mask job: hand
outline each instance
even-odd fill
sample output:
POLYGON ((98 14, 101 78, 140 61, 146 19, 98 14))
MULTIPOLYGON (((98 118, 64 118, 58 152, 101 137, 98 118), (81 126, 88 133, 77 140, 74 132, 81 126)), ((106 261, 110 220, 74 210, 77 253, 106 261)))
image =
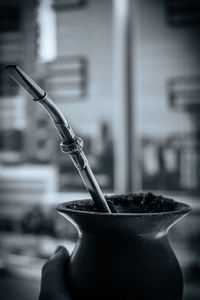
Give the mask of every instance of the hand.
POLYGON ((69 258, 69 254, 67 250, 67 249, 62 246, 59 246, 56 250, 55 252, 50 258, 44 265, 42 269, 41 288, 40 293, 39 300, 71 300, 71 298, 67 289, 66 284, 65 272, 66 272, 67 265, 69 258))

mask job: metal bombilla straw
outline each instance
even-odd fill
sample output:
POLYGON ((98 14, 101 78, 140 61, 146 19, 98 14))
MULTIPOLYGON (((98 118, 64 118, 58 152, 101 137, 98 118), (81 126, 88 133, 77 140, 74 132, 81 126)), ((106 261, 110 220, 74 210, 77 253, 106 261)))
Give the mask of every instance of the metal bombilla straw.
POLYGON ((16 65, 8 65, 5 69, 10 76, 22 87, 26 90, 27 93, 31 96, 33 100, 39 103, 46 111, 54 122, 59 134, 62 141, 60 145, 61 151, 69 154, 83 181, 94 202, 98 208, 99 211, 110 213, 111 212, 108 205, 98 184, 90 167, 87 159, 83 151, 84 144, 81 138, 76 136, 73 131, 69 123, 61 112, 51 99, 48 97, 47 93, 43 90, 23 71, 16 65))

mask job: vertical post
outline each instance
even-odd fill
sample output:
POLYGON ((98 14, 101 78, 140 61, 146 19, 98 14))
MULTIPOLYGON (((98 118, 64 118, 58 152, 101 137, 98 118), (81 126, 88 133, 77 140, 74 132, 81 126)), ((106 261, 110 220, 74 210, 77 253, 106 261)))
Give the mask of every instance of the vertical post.
POLYGON ((131 0, 113 0, 113 94, 114 116, 114 156, 115 160, 114 167, 114 172, 115 176, 114 181, 114 187, 115 193, 124 193, 133 191, 133 168, 134 164, 133 160, 135 156, 133 146, 133 109, 132 86, 132 70, 133 64, 132 59, 133 55, 132 50, 132 30, 133 30, 131 22, 132 5, 131 0))

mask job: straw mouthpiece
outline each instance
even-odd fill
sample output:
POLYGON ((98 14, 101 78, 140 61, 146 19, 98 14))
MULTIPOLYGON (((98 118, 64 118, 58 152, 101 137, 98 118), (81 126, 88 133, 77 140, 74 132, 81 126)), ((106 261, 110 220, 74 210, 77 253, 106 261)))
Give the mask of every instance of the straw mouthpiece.
POLYGON ((31 96, 33 100, 38 101, 36 100, 41 100, 46 95, 45 91, 40 88, 27 74, 16 65, 9 65, 5 67, 5 71, 23 88, 25 89, 27 93, 31 96))

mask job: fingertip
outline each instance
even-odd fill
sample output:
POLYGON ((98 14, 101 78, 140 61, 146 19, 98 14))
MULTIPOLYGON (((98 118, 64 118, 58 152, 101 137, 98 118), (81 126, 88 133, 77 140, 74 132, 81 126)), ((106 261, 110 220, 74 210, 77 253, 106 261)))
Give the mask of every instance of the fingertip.
POLYGON ((55 255, 60 254, 64 254, 64 255, 69 257, 70 255, 68 250, 66 250, 68 249, 61 245, 58 245, 55 251, 55 255))
POLYGON ((58 261, 63 260, 61 261, 65 260, 65 261, 69 259, 70 255, 68 250, 63 246, 62 245, 58 245, 56 248, 56 250, 54 252, 49 258, 45 264, 45 265, 49 265, 49 264, 51 265, 55 260, 55 262, 58 261))
POLYGON ((47 261, 44 265, 42 269, 42 274, 47 273, 51 270, 57 270, 65 268, 70 256, 69 252, 66 248, 62 246, 58 246, 55 251, 55 252, 47 261))
POLYGON ((60 245, 59 244, 56 248, 55 253, 54 251, 55 254, 60 251, 66 249, 64 246, 60 245))

